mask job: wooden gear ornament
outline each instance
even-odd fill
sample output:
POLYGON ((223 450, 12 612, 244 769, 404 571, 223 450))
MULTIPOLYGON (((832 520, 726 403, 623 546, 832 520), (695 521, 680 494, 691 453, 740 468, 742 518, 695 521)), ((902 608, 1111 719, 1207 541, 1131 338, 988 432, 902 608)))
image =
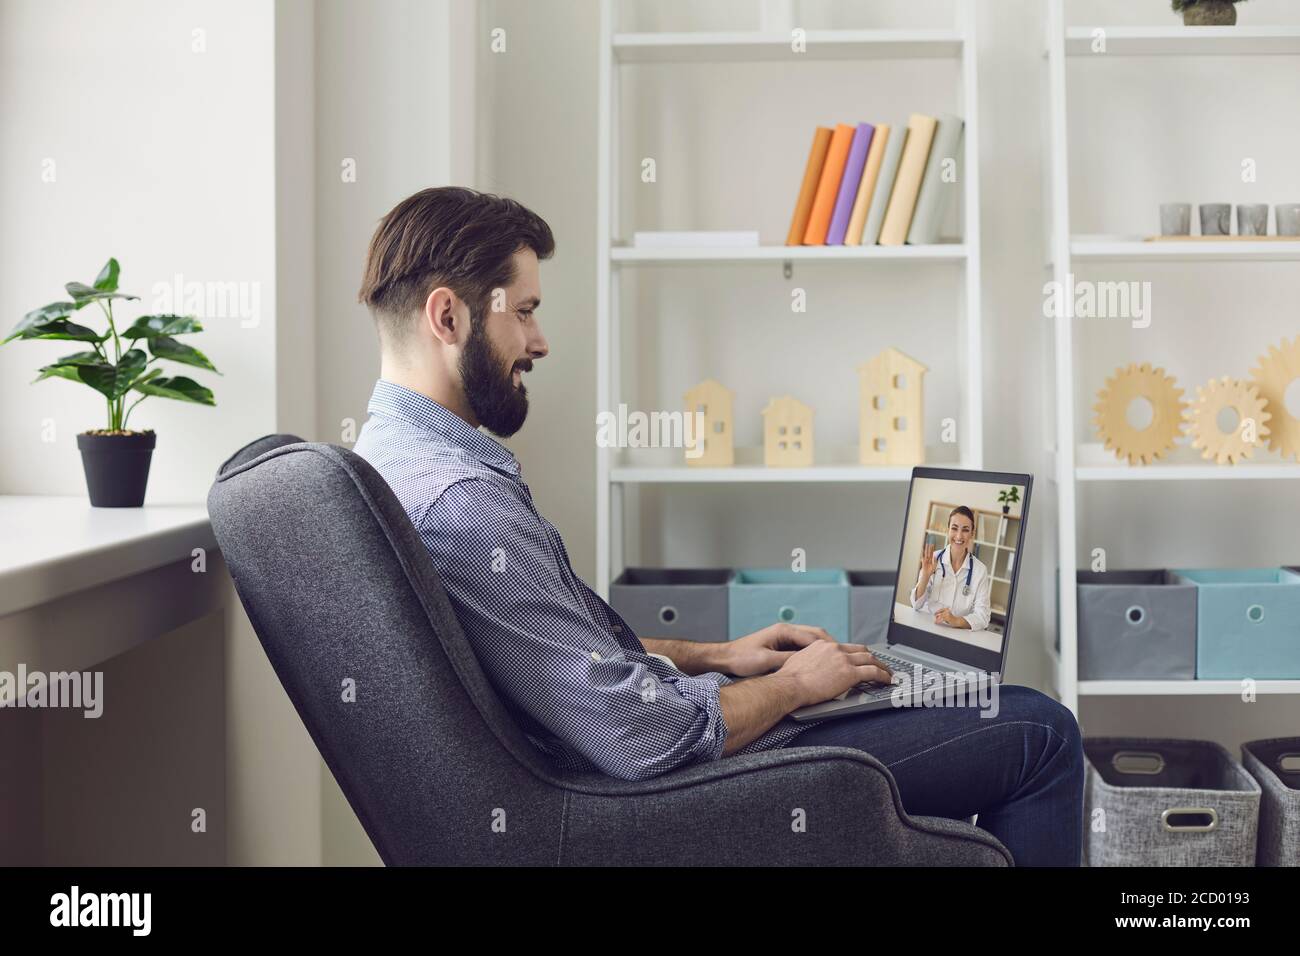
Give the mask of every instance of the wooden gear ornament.
POLYGON ((1285 404, 1286 391, 1300 376, 1300 336, 1290 342, 1283 340, 1280 346, 1270 346, 1267 353, 1258 360, 1259 367, 1251 371, 1252 382, 1265 402, 1271 416, 1268 437, 1269 448, 1280 452, 1283 457, 1300 460, 1300 418, 1291 415, 1285 404))
POLYGON ((1129 464, 1149 464, 1168 453, 1181 433, 1183 413, 1188 404, 1182 400, 1183 389, 1177 387, 1174 378, 1166 374, 1163 368, 1154 368, 1148 363, 1118 368, 1098 394, 1098 403, 1093 407, 1097 414, 1093 421, 1106 449, 1113 450, 1118 458, 1127 459, 1129 464), (1152 421, 1144 428, 1136 428, 1128 422, 1127 414, 1131 403, 1137 398, 1146 398, 1152 409, 1152 421))
POLYGON ((1198 397, 1187 413, 1193 448, 1202 449, 1202 458, 1212 458, 1219 464, 1235 464, 1241 459, 1250 457, 1256 447, 1263 444, 1270 431, 1269 425, 1263 424, 1271 417, 1257 388, 1226 376, 1196 388, 1198 397), (1224 408, 1232 408, 1239 417, 1237 425, 1229 432, 1222 431, 1217 420, 1224 408), (1254 440, 1247 440, 1249 431, 1254 440))

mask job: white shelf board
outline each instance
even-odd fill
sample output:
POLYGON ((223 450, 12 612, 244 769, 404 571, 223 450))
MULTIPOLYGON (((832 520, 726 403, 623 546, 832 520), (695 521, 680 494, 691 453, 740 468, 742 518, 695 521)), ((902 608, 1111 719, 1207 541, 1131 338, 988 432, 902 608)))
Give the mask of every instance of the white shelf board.
POLYGON ((1300 261, 1300 236, 1294 241, 1168 241, 1146 242, 1140 238, 1079 235, 1072 237, 1070 245, 1072 259, 1102 261, 1136 260, 1145 262, 1158 261, 1194 261, 1217 260, 1246 261, 1300 261))
MULTIPOLYGON (((1239 696, 1244 688, 1239 680, 1084 680, 1077 683, 1080 696, 1120 696, 1143 695, 1180 696, 1191 695, 1212 695, 1239 696)), ((1258 694, 1300 694, 1300 680, 1259 680, 1252 686, 1258 694)))
POLYGON ((1076 468, 1076 480, 1081 481, 1154 481, 1271 480, 1300 480, 1300 464, 1270 461, 1254 463, 1246 462, 1235 465, 1221 465, 1208 461, 1198 464, 1175 464, 1129 465, 1118 461, 1114 465, 1081 466, 1076 468))
POLYGON ((924 245, 881 246, 877 245, 837 246, 795 246, 775 245, 736 247, 685 247, 679 248, 611 246, 610 257, 613 263, 630 265, 693 262, 704 263, 786 261, 814 262, 819 261, 893 261, 902 260, 918 262, 961 261, 967 257, 966 244, 953 242, 924 245))
POLYGON ((911 479, 912 467, 867 466, 857 465, 816 465, 805 468, 769 467, 758 465, 741 465, 729 467, 693 467, 682 464, 675 466, 616 466, 611 469, 611 483, 793 483, 812 482, 835 483, 872 482, 903 482, 911 479))
POLYGON ((806 45, 802 52, 793 51, 791 34, 752 31, 620 33, 613 35, 613 52, 617 63, 715 62, 759 62, 766 61, 960 58, 963 46, 963 35, 953 30, 810 30, 805 33, 806 45))
POLYGON ((1087 442, 1075 445, 1076 474, 1077 481, 1264 480, 1292 480, 1300 478, 1300 464, 1287 461, 1277 454, 1266 449, 1257 449, 1253 458, 1234 465, 1223 465, 1201 458, 1199 453, 1188 444, 1188 439, 1184 436, 1166 457, 1149 465, 1131 465, 1119 459, 1099 442, 1087 442))
POLYGON ((1300 26, 1253 26, 1193 27, 1171 24, 1166 26, 1078 26, 1067 29, 1065 47, 1067 55, 1102 59, 1107 56, 1287 55, 1300 54, 1300 26), (1105 52, 1093 52, 1094 32, 1103 29, 1105 38, 1105 52))
MULTIPOLYGON (((769 467, 763 464, 764 452, 762 446, 737 446, 734 450, 735 465, 723 467, 706 467, 686 464, 682 448, 642 447, 620 449, 611 463, 610 484, 799 483, 907 482, 911 478, 912 466, 867 466, 859 463, 857 444, 838 445, 826 443, 818 446, 816 464, 805 468, 769 467)), ((956 449, 946 444, 927 448, 927 464, 934 467, 967 468, 971 466, 956 461, 956 449)))

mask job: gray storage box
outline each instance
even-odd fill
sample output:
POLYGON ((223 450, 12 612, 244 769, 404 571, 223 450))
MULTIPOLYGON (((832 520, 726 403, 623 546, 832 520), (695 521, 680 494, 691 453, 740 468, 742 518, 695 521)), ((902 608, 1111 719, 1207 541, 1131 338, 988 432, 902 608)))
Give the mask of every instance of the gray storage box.
POLYGON ((1300 736, 1253 741, 1242 744, 1243 765, 1259 784, 1262 791, 1258 839, 1257 866, 1300 866, 1300 736))
POLYGON ((640 637, 722 642, 728 640, 728 585, 732 576, 732 570, 715 568, 683 569, 627 568, 610 586, 610 603, 640 637))
POLYGON ((1254 866, 1261 791, 1255 780, 1222 746, 1210 741, 1139 738, 1084 738, 1086 760, 1084 862, 1090 866, 1254 866))
POLYGON ((891 571, 847 571, 850 589, 850 644, 870 645, 882 642, 886 639, 893 604, 896 582, 896 573, 891 571))
POLYGON ((1079 680, 1194 679, 1196 672, 1197 590, 1194 584, 1176 581, 1170 572, 1163 570, 1131 570, 1099 572, 1079 571, 1077 577, 1078 654, 1079 680))

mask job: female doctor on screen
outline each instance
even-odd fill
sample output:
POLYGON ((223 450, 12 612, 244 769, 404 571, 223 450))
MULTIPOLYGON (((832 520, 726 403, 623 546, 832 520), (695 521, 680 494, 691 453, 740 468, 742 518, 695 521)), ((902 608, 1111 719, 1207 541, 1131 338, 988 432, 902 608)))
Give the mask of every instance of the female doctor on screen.
POLYGON ((914 610, 932 613, 936 624, 977 631, 987 629, 991 615, 990 599, 991 585, 987 567, 973 555, 971 548, 974 537, 974 512, 966 506, 959 506, 950 513, 947 546, 937 551, 931 543, 923 544, 920 573, 916 584, 909 597, 914 610))

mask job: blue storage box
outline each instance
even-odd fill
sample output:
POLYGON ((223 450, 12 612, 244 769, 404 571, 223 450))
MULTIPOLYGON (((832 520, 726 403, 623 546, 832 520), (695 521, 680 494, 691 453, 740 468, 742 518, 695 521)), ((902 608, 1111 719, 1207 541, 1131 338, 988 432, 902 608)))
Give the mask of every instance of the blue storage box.
POLYGON ((1199 569, 1175 571, 1176 577, 1197 585, 1197 679, 1300 679, 1300 574, 1281 568, 1254 569, 1206 570, 1199 569))
POLYGON ((729 585, 729 637, 734 640, 780 621, 822 627, 837 641, 846 642, 849 636, 849 590, 847 573, 841 569, 811 569, 800 572, 786 570, 744 569, 736 572, 729 585))

